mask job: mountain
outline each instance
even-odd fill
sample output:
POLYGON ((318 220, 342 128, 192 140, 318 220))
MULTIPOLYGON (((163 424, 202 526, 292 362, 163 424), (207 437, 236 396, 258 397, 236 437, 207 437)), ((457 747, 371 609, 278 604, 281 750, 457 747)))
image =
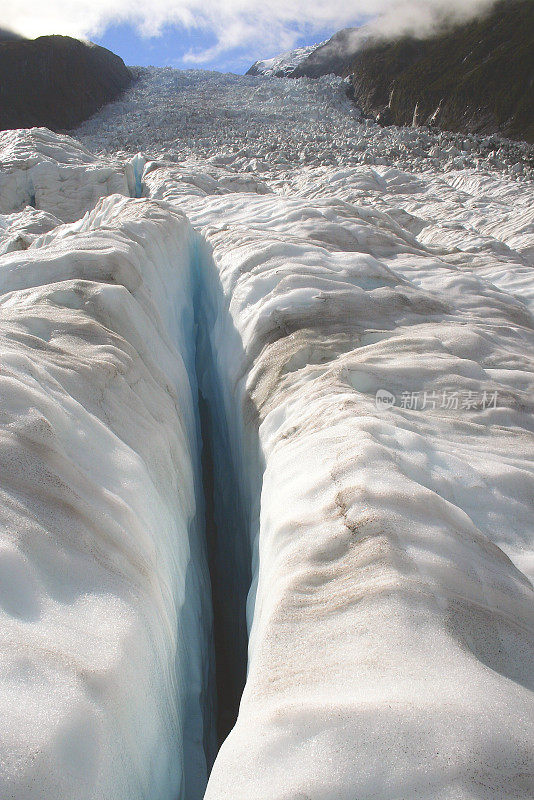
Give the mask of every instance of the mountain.
POLYGON ((356 101, 364 112, 384 122, 400 125, 429 124, 448 130, 464 132, 496 133, 534 143, 534 3, 530 0, 512 0, 498 3, 490 14, 425 40, 418 40, 406 37, 393 42, 376 42, 366 45, 353 58, 350 68, 356 101))
POLYGON ((256 76, 263 75, 267 76, 284 77, 293 77, 293 73, 302 62, 306 60, 309 55, 322 45, 319 44, 298 48, 283 53, 270 59, 256 61, 249 69, 245 75, 256 76))
POLYGON ((328 40, 315 48, 306 59, 296 66, 291 77, 307 77, 316 78, 326 74, 345 75, 354 54, 361 42, 361 31, 357 28, 346 28, 337 32, 328 40))
POLYGON ((272 59, 255 63, 247 74, 297 78, 304 76, 316 78, 329 73, 350 77, 356 102, 365 114, 373 117, 382 124, 410 125, 414 123, 432 125, 444 130, 495 134, 534 143, 534 2, 530 0, 501 0, 490 13, 463 25, 445 29, 425 40, 405 37, 392 41, 378 40, 369 27, 343 29, 321 44, 295 50, 272 59))
POLYGON ((0 34, 0 130, 44 126, 56 131, 67 130, 85 120, 106 103, 114 99, 131 83, 133 76, 120 57, 102 47, 63 36, 45 36, 32 40, 18 38, 8 32, 0 34))
POLYGON ((0 27, 0 42, 9 41, 18 41, 23 39, 24 37, 14 31, 4 28, 0 27))
POLYGON ((347 28, 338 32, 328 40, 312 46, 300 48, 287 52, 268 60, 258 61, 248 70, 247 75, 269 75, 279 77, 310 77, 315 78, 328 74, 342 75, 346 72, 357 48, 358 28, 347 28))

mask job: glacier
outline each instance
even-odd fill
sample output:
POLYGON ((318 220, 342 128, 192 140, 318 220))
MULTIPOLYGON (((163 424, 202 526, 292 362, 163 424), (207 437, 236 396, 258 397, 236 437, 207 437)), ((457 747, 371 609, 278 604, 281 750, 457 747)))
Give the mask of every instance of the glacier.
POLYGON ((278 800, 454 800, 530 798, 534 795, 534 535, 534 318, 534 197, 529 149, 521 144, 417 129, 383 129, 359 117, 338 79, 296 80, 146 68, 130 91, 66 137, 38 129, 0 134, 1 437, 0 670, 2 797, 59 799, 278 800))

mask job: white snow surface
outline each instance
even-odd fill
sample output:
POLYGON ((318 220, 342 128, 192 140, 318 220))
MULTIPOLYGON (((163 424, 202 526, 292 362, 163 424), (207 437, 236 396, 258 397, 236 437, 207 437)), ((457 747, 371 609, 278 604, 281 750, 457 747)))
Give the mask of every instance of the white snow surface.
POLYGON ((274 57, 257 61, 252 65, 258 75, 267 76, 272 76, 276 74, 281 77, 290 73, 297 67, 310 55, 317 49, 326 43, 326 41, 316 44, 293 49, 282 53, 274 57))
POLYGON ((214 438, 215 491, 232 474, 243 515, 220 522, 221 549, 250 551, 248 676, 236 724, 217 755, 205 794, 206 800, 528 800, 534 796, 534 422, 534 193, 526 145, 412 129, 383 128, 359 119, 338 79, 288 80, 144 69, 136 86, 75 131, 76 140, 43 131, 6 132, 0 140, 1 431, 0 670, 0 796, 52 800, 187 800, 203 796, 212 730, 209 589, 203 536, 196 407, 197 383, 226 442, 214 438), (395 399, 394 405, 376 404, 378 390, 395 399))

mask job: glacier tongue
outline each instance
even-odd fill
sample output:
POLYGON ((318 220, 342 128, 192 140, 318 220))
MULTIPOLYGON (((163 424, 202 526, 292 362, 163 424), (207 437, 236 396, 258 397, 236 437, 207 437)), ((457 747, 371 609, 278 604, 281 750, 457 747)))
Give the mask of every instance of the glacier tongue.
POLYGON ((534 366, 532 181, 519 145, 489 151, 483 140, 360 124, 335 80, 291 81, 148 69, 129 93, 79 128, 80 143, 45 131, 9 132, 2 141, 0 248, 2 458, 0 513, 7 532, 0 557, 0 601, 6 645, 1 654, 3 793, 21 800, 129 798, 193 800, 203 795, 213 744, 209 561, 214 595, 221 733, 237 717, 214 763, 205 796, 209 800, 394 800, 530 799, 534 792, 533 624, 534 366), (202 423, 208 543, 204 541, 199 432, 202 423))

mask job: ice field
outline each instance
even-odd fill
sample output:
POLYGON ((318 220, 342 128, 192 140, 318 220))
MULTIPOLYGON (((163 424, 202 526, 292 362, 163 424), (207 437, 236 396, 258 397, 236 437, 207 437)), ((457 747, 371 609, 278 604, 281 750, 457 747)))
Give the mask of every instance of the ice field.
POLYGON ((341 79, 296 80, 146 68, 128 93, 66 137, 41 129, 0 133, 0 522, 0 797, 21 800, 420 800, 530 800, 534 795, 534 191, 531 148, 518 143, 411 128, 383 128, 361 119, 341 79))

